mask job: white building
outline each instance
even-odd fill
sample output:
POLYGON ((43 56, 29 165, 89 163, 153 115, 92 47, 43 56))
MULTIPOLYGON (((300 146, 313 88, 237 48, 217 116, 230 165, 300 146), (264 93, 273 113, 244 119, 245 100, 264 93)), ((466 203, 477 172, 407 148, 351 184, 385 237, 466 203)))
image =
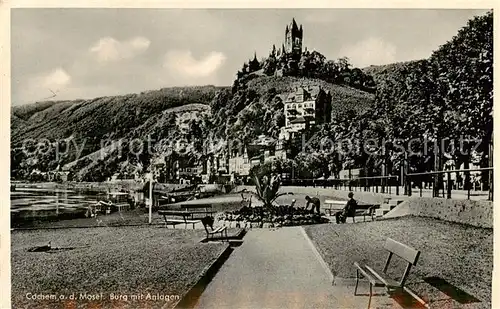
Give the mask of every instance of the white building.
POLYGON ((299 87, 294 92, 290 93, 286 96, 284 104, 285 122, 285 131, 291 133, 299 132, 305 129, 309 126, 313 126, 322 123, 329 122, 331 118, 331 95, 323 90, 318 86, 310 86, 308 87, 299 87))

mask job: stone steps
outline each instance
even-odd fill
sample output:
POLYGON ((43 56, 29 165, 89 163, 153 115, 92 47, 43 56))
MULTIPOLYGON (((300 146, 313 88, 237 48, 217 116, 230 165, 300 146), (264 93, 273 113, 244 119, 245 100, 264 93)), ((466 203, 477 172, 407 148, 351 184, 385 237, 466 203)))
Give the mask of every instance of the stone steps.
POLYGON ((375 218, 379 218, 383 216, 389 212, 391 210, 383 209, 376 209, 375 212, 375 218))
POLYGON ((379 208, 375 210, 375 218, 379 218, 384 216, 384 215, 388 213, 398 205, 402 203, 404 201, 402 200, 391 199, 387 201, 385 202, 387 203, 381 204, 379 208))

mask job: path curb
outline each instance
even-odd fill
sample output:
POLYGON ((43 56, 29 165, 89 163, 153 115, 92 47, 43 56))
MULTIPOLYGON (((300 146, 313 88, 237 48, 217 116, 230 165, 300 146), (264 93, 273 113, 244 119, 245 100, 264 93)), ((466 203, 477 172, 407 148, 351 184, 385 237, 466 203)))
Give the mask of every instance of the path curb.
POLYGON ((304 228, 301 225, 300 229, 304 237, 307 241, 311 248, 314 254, 329 277, 330 281, 333 283, 335 278, 328 265, 324 260, 323 258, 310 238, 307 234, 304 228))
POLYGON ((201 276, 196 283, 195 283, 183 294, 181 298, 173 307, 177 309, 186 308, 194 308, 199 298, 205 289, 206 287, 216 274, 220 268, 228 258, 234 249, 228 244, 225 249, 221 252, 213 263, 205 268, 202 272, 201 276))

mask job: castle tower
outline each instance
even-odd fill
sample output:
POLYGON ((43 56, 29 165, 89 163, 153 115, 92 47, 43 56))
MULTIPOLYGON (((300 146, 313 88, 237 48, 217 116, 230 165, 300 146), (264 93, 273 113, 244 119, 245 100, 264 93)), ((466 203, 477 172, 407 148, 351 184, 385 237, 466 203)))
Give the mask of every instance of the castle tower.
POLYGON ((299 28, 294 18, 290 24, 286 26, 285 35, 285 53, 289 54, 300 55, 302 52, 302 45, 303 33, 302 24, 299 28))

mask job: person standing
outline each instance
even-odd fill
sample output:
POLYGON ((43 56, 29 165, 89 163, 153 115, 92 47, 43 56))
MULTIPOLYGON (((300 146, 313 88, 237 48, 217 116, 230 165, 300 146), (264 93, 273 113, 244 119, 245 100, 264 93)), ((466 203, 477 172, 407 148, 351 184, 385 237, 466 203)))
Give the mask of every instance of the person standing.
POLYGON ((306 201, 306 204, 305 209, 307 210, 310 204, 312 205, 311 210, 311 211, 313 214, 315 209, 316 209, 316 213, 320 214, 320 200, 316 197, 310 198, 312 197, 307 196, 305 197, 306 201))

